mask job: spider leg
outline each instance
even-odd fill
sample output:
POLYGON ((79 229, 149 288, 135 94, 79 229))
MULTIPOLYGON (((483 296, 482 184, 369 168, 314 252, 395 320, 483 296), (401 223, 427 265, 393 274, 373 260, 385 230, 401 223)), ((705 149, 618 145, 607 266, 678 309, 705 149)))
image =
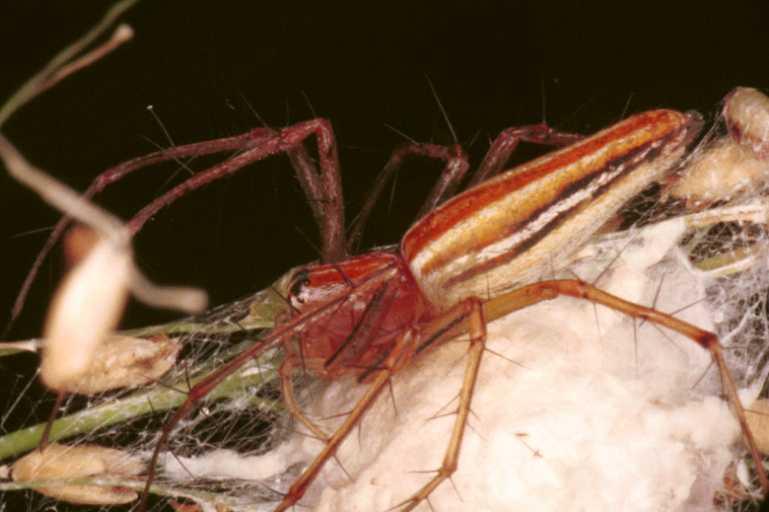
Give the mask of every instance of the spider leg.
POLYGON ((312 462, 292 485, 274 512, 283 512, 298 502, 315 479, 326 462, 331 458, 342 443, 387 386, 392 376, 409 363, 422 350, 426 349, 441 338, 455 326, 461 324, 468 319, 471 337, 470 359, 466 370, 458 413, 451 440, 442 468, 435 477, 404 504, 408 504, 404 510, 411 510, 428 496, 438 485, 455 471, 462 439, 470 410, 471 398, 480 365, 486 333, 481 301, 471 298, 461 302, 439 317, 422 327, 413 327, 404 332, 398 339, 378 370, 373 373, 366 391, 312 462))
POLYGON ((281 381, 281 388, 285 406, 295 419, 299 420, 319 441, 328 442, 328 435, 306 416, 296 398, 292 377, 293 370, 297 366, 292 357, 287 357, 280 366, 279 370, 279 374, 281 381))
POLYGON ((478 169, 471 178, 467 186, 469 188, 493 176, 506 168, 509 158, 521 141, 556 147, 567 146, 582 139, 582 135, 555 130, 544 123, 539 124, 511 127, 504 130, 495 138, 478 169))
MULTIPOLYGON (((326 462, 335 455, 337 449, 347 436, 359 422, 363 415, 375 401, 381 392, 386 386, 393 373, 391 369, 385 368, 377 373, 370 384, 366 392, 359 400, 341 425, 332 436, 326 439, 324 447, 312 462, 292 485, 274 512, 282 512, 296 504, 303 496, 310 485, 315 479, 326 462)), ((396 346, 393 353, 403 349, 402 342, 400 346, 396 346)))
POLYGON ((162 209, 189 193, 214 181, 233 174, 248 165, 273 155, 297 148, 307 138, 314 135, 317 139, 320 168, 326 194, 324 200, 329 216, 322 230, 323 246, 322 258, 334 261, 343 255, 344 243, 344 221, 341 188, 336 188, 331 184, 338 176, 339 167, 336 144, 330 123, 324 119, 315 119, 295 124, 274 133, 257 146, 241 152, 221 163, 196 174, 155 199, 139 211, 127 224, 132 233, 136 233, 146 222, 162 209))
POLYGON ((469 168, 469 162, 466 154, 459 145, 445 146, 433 144, 421 144, 415 143, 401 146, 394 151, 376 179, 351 227, 347 243, 347 250, 352 253, 359 243, 365 226, 372 211, 386 185, 393 177, 396 171, 402 167, 405 159, 412 157, 423 157, 443 161, 444 165, 439 178, 420 209, 416 218, 420 218, 433 209, 446 199, 455 193, 469 168))
MULTIPOLYGON (((119 164, 108 169, 99 174, 82 194, 85 199, 91 199, 111 185, 140 169, 163 162, 230 151, 234 151, 255 145, 269 136, 269 131, 263 128, 258 128, 240 135, 209 141, 173 147, 138 157, 119 164)), ((20 288, 11 311, 11 317, 5 329, 7 333, 21 312, 32 285, 46 257, 61 238, 67 228, 71 223, 71 217, 63 216, 56 224, 38 253, 20 288)))
MULTIPOLYGON (((321 166, 319 171, 302 143, 295 148, 288 150, 287 154, 296 174, 300 186, 304 192, 314 216, 321 238, 321 258, 323 262, 334 262, 343 260, 349 256, 344 238, 344 218, 342 186, 338 159, 333 165, 321 166)), ((333 141, 333 132, 330 135, 333 141)))
POLYGON ((446 328, 458 322, 466 321, 470 337, 466 364, 455 418, 450 439, 441 465, 434 476, 414 494, 393 508, 403 507, 402 512, 411 511, 424 501, 442 483, 451 477, 458 467, 460 451, 471 408, 472 400, 483 354, 486 338, 486 325, 481 300, 474 298, 467 298, 443 315, 438 323, 432 322, 425 332, 430 334, 425 343, 420 344, 417 350, 430 345, 435 341, 445 339, 446 328))
POLYGON ((636 318, 640 318, 682 334, 709 351, 720 373, 723 388, 741 428, 743 437, 753 459, 762 488, 769 491, 769 485, 759 452, 745 417, 745 411, 738 394, 736 386, 722 354, 722 348, 715 334, 692 325, 673 316, 617 297, 581 280, 571 279, 544 281, 525 286, 490 300, 483 302, 481 311, 477 311, 476 304, 481 304, 478 299, 466 299, 456 307, 463 310, 452 315, 452 310, 422 329, 426 333, 434 333, 417 347, 417 351, 464 333, 470 332, 470 347, 468 351, 468 360, 459 397, 457 416, 443 462, 436 475, 416 493, 395 507, 401 507, 400 512, 411 511, 456 470, 458 462, 464 430, 466 426, 484 347, 486 322, 546 300, 550 300, 562 295, 590 301, 636 318))
POLYGON ((663 312, 621 299, 594 286, 577 279, 543 281, 525 286, 485 302, 483 306, 486 319, 492 320, 527 306, 562 295, 590 301, 636 318, 645 320, 679 333, 688 338, 710 352, 714 362, 719 370, 723 389, 739 423, 744 441, 753 458, 760 483, 765 492, 769 492, 769 480, 764 469, 761 456, 745 416, 745 409, 738 395, 736 385, 724 359, 721 346, 716 335, 663 312))
MULTIPOLYGON (((166 421, 147 465, 146 483, 137 510, 146 511, 148 496, 157 471, 157 463, 161 452, 166 446, 173 431, 181 421, 185 418, 197 407, 201 400, 238 369, 270 348, 286 343, 302 329, 311 326, 313 323, 327 321, 328 317, 336 313, 340 304, 348 298, 346 294, 331 300, 306 314, 288 320, 271 331, 265 336, 196 383, 193 387, 188 390, 186 399, 176 410, 174 414, 166 421)), ((360 290, 364 292, 369 288, 379 285, 379 279, 372 278, 355 286, 352 290, 360 290)), ((392 277, 393 269, 385 269, 385 271, 375 276, 385 281, 392 277)), ((326 439, 324 434, 320 439, 326 439)))
MULTIPOLYGON (((321 254, 322 261, 337 261, 346 258, 343 204, 340 173, 335 139, 330 123, 323 119, 315 119, 277 130, 266 128, 257 128, 237 136, 174 147, 130 160, 108 169, 95 178, 82 196, 88 199, 103 191, 106 187, 145 167, 170 160, 234 151, 241 151, 223 162, 194 175, 145 206, 128 224, 133 235, 139 231, 146 221, 162 209, 189 193, 225 176, 231 175, 250 164, 280 152, 287 152, 319 226, 322 243, 321 254), (319 159, 319 171, 312 162, 303 147, 304 140, 313 135, 317 138, 319 159)), ((69 217, 63 217, 56 225, 38 254, 23 282, 12 309, 11 318, 5 329, 6 333, 21 312, 32 285, 45 259, 70 224, 69 217)))

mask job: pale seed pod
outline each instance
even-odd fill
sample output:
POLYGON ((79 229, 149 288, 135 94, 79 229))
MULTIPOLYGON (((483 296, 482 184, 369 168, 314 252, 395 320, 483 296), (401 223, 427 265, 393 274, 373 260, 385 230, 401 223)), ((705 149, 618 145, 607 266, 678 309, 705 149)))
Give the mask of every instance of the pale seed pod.
POLYGON ((737 87, 725 99, 722 114, 730 135, 714 141, 693 155, 686 168, 666 190, 664 195, 686 201, 688 209, 701 209, 719 201, 732 201, 761 192, 766 189, 769 182, 769 97, 754 88, 737 87))
POLYGON ((754 88, 738 87, 733 90, 724 101, 723 115, 731 135, 733 139, 751 148, 759 158, 769 158, 769 97, 754 88))
POLYGON ((157 380, 175 364, 181 345, 176 341, 164 336, 150 339, 120 335, 111 335, 96 347, 91 363, 79 379, 70 382, 64 387, 57 390, 77 394, 90 395, 114 389, 139 387, 157 380))
POLYGON ((69 272, 55 294, 50 307, 44 330, 45 341, 41 366, 41 378, 50 389, 59 390, 70 388, 87 372, 97 347, 108 335, 114 331, 121 316, 128 296, 128 288, 133 266, 131 252, 124 246, 115 245, 112 241, 102 237, 96 242, 91 250, 69 272))
POLYGON ((765 188, 769 177, 769 161, 758 159, 751 149, 727 137, 714 141, 706 150, 694 156, 680 177, 673 182, 667 192, 670 197, 686 201, 689 209, 697 210, 718 201, 730 201, 751 195, 765 188))
MULTIPOLYGON (((15 462, 12 467, 12 479, 17 482, 65 479, 74 479, 88 477, 132 477, 143 473, 144 465, 137 458, 119 450, 93 445, 68 446, 59 444, 51 444, 42 451, 36 450, 15 462)), ((114 505, 130 503, 138 499, 138 494, 132 490, 119 487, 88 485, 53 485, 49 487, 35 488, 37 492, 56 499, 76 504, 91 505, 114 505)))

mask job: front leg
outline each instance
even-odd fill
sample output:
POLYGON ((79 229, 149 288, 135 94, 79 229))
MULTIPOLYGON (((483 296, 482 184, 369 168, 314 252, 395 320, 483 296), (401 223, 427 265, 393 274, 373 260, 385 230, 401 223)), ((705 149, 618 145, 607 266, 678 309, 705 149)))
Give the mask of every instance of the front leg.
POLYGON ((378 371, 374 373, 365 392, 331 437, 325 440, 325 445, 309 466, 291 486, 275 512, 282 512, 299 502, 328 460, 335 455, 339 447, 388 385, 393 375, 411 363, 415 356, 446 340, 446 332, 451 332, 453 327, 458 326, 469 329, 471 341, 465 375, 453 430, 443 463, 436 476, 426 484, 410 498, 399 505, 405 511, 412 510, 427 498, 443 481, 451 476, 457 468, 462 440, 467 424, 473 394, 484 349, 486 331, 481 301, 474 299, 466 299, 433 321, 418 328, 411 328, 401 334, 378 371))
POLYGON ((319 164, 326 193, 324 204, 329 214, 325 224, 322 228, 324 258, 335 260, 344 255, 344 223, 341 190, 334 186, 339 174, 339 168, 336 144, 330 124, 327 120, 320 118, 295 124, 271 135, 254 147, 245 150, 222 163, 200 172, 160 196, 139 211, 128 223, 129 229, 135 234, 151 218, 164 208, 189 193, 210 183, 231 175, 251 164, 273 155, 296 149, 300 145, 309 137, 315 136, 317 141, 319 164))
POLYGON ((486 340, 486 327, 481 300, 470 298, 463 301, 432 323, 421 334, 417 347, 418 352, 443 339, 447 328, 461 322, 465 323, 470 337, 467 355, 467 360, 451 435, 441 466, 433 477, 408 499, 397 505, 404 512, 411 511, 424 501, 429 499, 430 494, 442 483, 453 475, 458 468, 460 452, 471 409, 473 395, 475 390, 486 340))
MULTIPOLYGON (((336 143, 331 125, 327 120, 319 118, 277 130, 258 128, 237 136, 173 147, 127 161, 108 169, 97 176, 83 194, 84 198, 91 199, 111 185, 141 169, 174 159, 184 165, 182 159, 227 152, 237 152, 221 163, 197 173, 154 200, 139 211, 128 223, 131 234, 137 234, 146 222, 161 210, 190 193, 213 182, 236 173, 255 162, 283 152, 288 154, 316 219, 321 237, 321 260, 328 262, 338 261, 347 257, 344 227, 345 223, 341 182, 336 143), (315 168, 304 150, 303 143, 312 136, 316 138, 320 168, 315 168)), ((32 285, 45 259, 69 226, 71 220, 64 216, 56 225, 38 254, 22 284, 13 307, 7 331, 21 312, 32 285)))

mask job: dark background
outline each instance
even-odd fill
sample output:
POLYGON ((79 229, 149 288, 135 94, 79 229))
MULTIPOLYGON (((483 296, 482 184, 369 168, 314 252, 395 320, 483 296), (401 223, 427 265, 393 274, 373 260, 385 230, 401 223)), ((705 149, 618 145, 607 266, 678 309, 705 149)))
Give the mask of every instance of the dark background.
MULTIPOLYGON (((698 110, 712 120, 723 96, 736 85, 769 88, 769 9, 765 1, 697 2, 522 2, 518 1, 329 3, 325 2, 197 2, 171 0, 140 3, 124 17, 137 30, 135 39, 102 62, 70 78, 17 113, 2 129, 30 160, 81 190, 107 166, 172 144, 145 107, 151 103, 176 144, 238 134, 260 124, 253 111, 275 127, 320 115, 332 120, 339 144, 349 219, 391 150, 404 139, 385 126, 390 125, 418 140, 449 144, 452 139, 428 86, 429 76, 463 144, 477 165, 493 136, 507 126, 547 120, 559 129, 592 132, 630 113, 656 107, 698 110)), ((217 305, 268 285, 290 267, 316 259, 317 232, 285 158, 280 156, 198 193, 157 216, 136 239, 139 263, 155 280, 204 286, 217 305)), ((58 51, 102 17, 106 1, 55 2, 0 2, 0 98, 5 98, 58 51)), ((57 215, 3 173, 0 177, 0 320, 3 324, 27 268, 57 215)), ((365 246, 395 242, 413 220, 420 201, 437 175, 437 166, 417 163, 400 177, 391 209, 385 200, 371 224, 365 246)), ((103 196, 102 204, 126 218, 181 177, 175 164, 143 172, 103 196)), ((47 298, 60 275, 60 257, 54 254, 35 287, 26 311, 9 335, 11 339, 38 335, 47 298)), ((133 306, 124 325, 133 326, 170 316, 133 306)), ((35 359, 22 357, 0 363, 0 372, 14 372, 35 359)))

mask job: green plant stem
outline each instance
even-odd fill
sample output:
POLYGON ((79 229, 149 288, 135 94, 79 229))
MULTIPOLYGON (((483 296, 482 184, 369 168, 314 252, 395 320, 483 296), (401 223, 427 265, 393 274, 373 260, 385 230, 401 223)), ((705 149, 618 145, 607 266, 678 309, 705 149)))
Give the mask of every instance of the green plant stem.
MULTIPOLYGON (((188 384, 193 385, 218 368, 221 363, 233 357, 254 343, 253 339, 236 345, 188 371, 174 382, 141 390, 124 397, 74 413, 56 420, 52 425, 51 440, 60 440, 177 407, 186 399, 186 393, 178 391, 187 389, 188 384)), ((134 336, 162 335, 172 337, 203 335, 225 335, 240 331, 258 330, 273 327, 275 318, 286 308, 285 302, 274 288, 270 287, 238 301, 215 308, 200 316, 160 325, 131 330, 125 333, 134 336)), ((242 368, 226 380, 204 398, 208 402, 224 398, 247 398, 251 406, 266 412, 273 412, 281 407, 276 402, 255 397, 253 391, 277 379, 275 355, 262 358, 257 372, 255 363, 242 368)), ((40 440, 45 424, 41 423, 0 437, 0 460, 16 456, 36 447, 40 440)))
MULTIPOLYGON (((77 435, 89 433, 106 427, 177 407, 186 399, 187 395, 182 390, 187 390, 187 382, 193 385, 215 370, 222 359, 217 358, 217 362, 207 363, 193 370, 193 377, 179 379, 169 385, 157 385, 148 390, 140 392, 68 415, 53 422, 50 438, 53 441, 65 439, 77 435)), ((280 409, 279 403, 274 400, 261 399, 256 396, 257 389, 277 379, 276 366, 271 357, 265 362, 261 362, 257 370, 255 363, 242 368, 228 378, 204 398, 207 403, 225 398, 231 399, 243 397, 247 398, 250 406, 266 412, 273 412, 280 409)), ((13 432, 0 438, 0 460, 18 455, 34 448, 39 444, 46 423, 42 423, 13 432)), ((228 350, 224 357, 228 358, 244 350, 252 342, 243 342, 228 350)))

